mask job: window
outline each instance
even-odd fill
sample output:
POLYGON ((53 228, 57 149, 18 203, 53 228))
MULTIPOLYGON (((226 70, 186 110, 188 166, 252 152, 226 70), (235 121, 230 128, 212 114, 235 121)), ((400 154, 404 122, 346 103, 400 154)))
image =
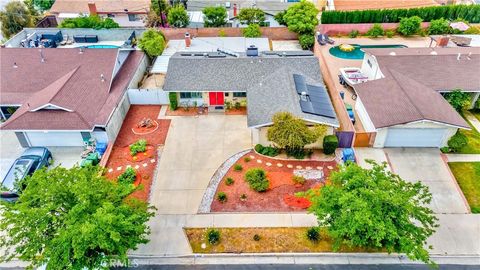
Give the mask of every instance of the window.
POLYGON ((202 97, 202 93, 200 92, 180 92, 180 98, 183 99, 201 99, 202 97))
POLYGON ((139 17, 138 19, 137 14, 128 14, 129 21, 135 21, 139 20, 139 17))
POLYGON ((233 97, 246 97, 246 92, 233 92, 233 97))
POLYGON ((109 13, 111 14, 107 14, 107 17, 110 18, 114 18, 115 16, 116 15, 109 13))

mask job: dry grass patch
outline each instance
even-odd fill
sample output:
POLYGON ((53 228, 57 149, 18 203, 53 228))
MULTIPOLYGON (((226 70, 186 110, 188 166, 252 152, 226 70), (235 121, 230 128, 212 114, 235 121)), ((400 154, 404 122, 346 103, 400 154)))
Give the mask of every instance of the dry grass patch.
MULTIPOLYGON (((191 246, 194 253, 281 253, 304 252, 333 252, 332 241, 324 229, 320 230, 320 238, 318 242, 313 242, 307 239, 306 232, 309 229, 305 227, 281 227, 279 228, 217 228, 220 232, 221 237, 219 243, 215 245, 210 245, 206 239, 206 233, 209 228, 186 228, 185 231, 191 246), (253 237, 257 234, 261 239, 257 241, 253 237), (203 243, 206 248, 201 248, 203 243)), ((379 252, 379 250, 370 250, 358 248, 350 248, 345 246, 340 248, 339 252, 379 252)))

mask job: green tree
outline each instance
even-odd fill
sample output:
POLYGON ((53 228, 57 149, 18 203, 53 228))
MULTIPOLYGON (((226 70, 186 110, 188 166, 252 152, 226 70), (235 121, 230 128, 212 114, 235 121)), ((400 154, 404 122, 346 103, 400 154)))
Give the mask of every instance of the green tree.
POLYGON ((34 5, 40 9, 42 11, 49 10, 53 4, 54 4, 55 0, 33 0, 34 5))
POLYGON ((424 248, 428 239, 435 231, 437 219, 432 210, 426 206, 431 202, 432 196, 426 186, 419 182, 414 183, 406 182, 396 175, 387 170, 386 163, 378 164, 370 160, 368 163, 372 165, 372 169, 365 169, 356 164, 352 163, 341 165, 338 171, 333 171, 330 177, 332 184, 324 186, 318 191, 311 190, 306 194, 310 199, 313 205, 308 210, 316 215, 320 226, 326 227, 334 242, 334 250, 338 250, 341 245, 378 249, 384 249, 388 252, 404 253, 411 259, 431 263, 428 251, 424 248))
POLYGON ((408 36, 413 35, 419 32, 421 28, 421 24, 422 20, 419 16, 413 16, 409 18, 405 17, 400 20, 399 26, 397 30, 400 33, 405 36, 408 36))
POLYGON ((110 18, 107 18, 103 19, 98 16, 95 16, 91 15, 89 16, 85 16, 74 18, 68 18, 62 21, 58 27, 61 28, 83 28, 104 29, 119 28, 119 24, 114 21, 110 18))
POLYGON ((248 24, 246 25, 255 24, 261 25, 265 20, 265 12, 258 8, 242 8, 239 13, 237 18, 239 19, 242 24, 248 24))
POLYGON ((225 7, 221 6, 217 6, 213 7, 205 7, 202 11, 204 15, 204 26, 207 27, 220 27, 226 24, 227 16, 227 12, 225 7))
POLYGON ((431 21, 429 26, 428 29, 428 34, 433 35, 444 34, 448 33, 450 28, 449 23, 446 19, 442 18, 439 19, 431 21))
POLYGON ((445 98, 451 105, 456 111, 461 112, 461 111, 469 108, 471 104, 471 98, 469 93, 465 92, 464 92, 460 89, 456 89, 451 92, 445 94, 445 98))
POLYGON ((247 27, 242 29, 243 36, 249 38, 253 38, 260 37, 261 35, 261 30, 259 25, 257 24, 249 24, 247 27))
POLYGON ((303 120, 294 116, 288 112, 279 112, 272 117, 273 125, 267 129, 267 136, 268 140, 274 142, 279 148, 283 148, 288 150, 303 149, 307 145, 316 142, 320 138, 324 136, 326 132, 326 127, 322 125, 316 125, 312 128, 309 128, 303 120))
POLYGON ((30 13, 32 17, 32 25, 35 25, 40 18, 42 17, 39 13, 35 7, 34 2, 34 0, 24 0, 23 2, 30 12, 30 13))
POLYGON ((275 14, 274 19, 281 25, 287 26, 287 25, 284 19, 284 15, 286 14, 286 10, 282 10, 284 11, 278 12, 279 13, 275 14))
POLYGON ((318 10, 313 3, 302 0, 300 2, 296 3, 288 7, 286 12, 283 17, 283 19, 287 26, 290 31, 300 34, 313 34, 318 23, 317 15, 319 11, 318 10))
POLYGON ((166 25, 166 17, 168 13, 168 5, 165 0, 151 0, 150 8, 155 15, 153 16, 149 16, 150 20, 154 18, 158 20, 154 22, 150 21, 149 22, 151 27, 156 27, 160 26, 165 27, 166 25))
POLYGON ((179 28, 184 28, 188 26, 190 22, 189 17, 183 5, 176 5, 169 10, 167 18, 168 20, 169 25, 172 26, 179 28))
POLYGON ((139 48, 143 50, 149 57, 155 57, 161 55, 165 47, 166 43, 166 42, 165 38, 161 32, 151 28, 147 30, 146 30, 138 40, 139 48))
POLYGON ((3 11, 0 11, 0 19, 1 29, 2 33, 5 38, 9 38, 13 35, 21 31, 25 27, 33 27, 33 19, 31 14, 29 10, 24 3, 17 1, 12 1, 5 6, 3 11))
POLYGON ((28 262, 35 267, 46 264, 48 269, 106 269, 117 260, 124 264, 128 263, 127 250, 136 249, 139 244, 147 243, 150 230, 146 223, 154 214, 154 208, 143 202, 128 197, 136 188, 132 185, 122 185, 108 180, 101 175, 98 167, 89 166, 85 168, 75 167, 69 169, 58 167, 48 170, 40 170, 25 179, 26 186, 16 203, 1 202, 2 219, 0 219, 0 246, 5 252, 0 261, 9 261, 13 259, 17 259, 28 262))
POLYGON ((315 39, 314 35, 310 34, 303 34, 299 36, 299 42, 302 48, 302 49, 307 50, 312 49, 314 45, 315 41, 315 39))

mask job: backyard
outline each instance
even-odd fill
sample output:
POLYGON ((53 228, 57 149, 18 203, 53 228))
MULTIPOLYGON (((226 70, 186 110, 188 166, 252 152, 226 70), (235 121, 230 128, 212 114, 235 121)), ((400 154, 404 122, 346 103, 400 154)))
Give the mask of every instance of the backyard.
POLYGON ((140 189, 133 193, 133 196, 139 199, 148 200, 156 166, 158 162, 158 148, 165 143, 171 119, 157 119, 161 106, 139 105, 132 105, 129 110, 126 116, 109 157, 106 167, 106 176, 111 179, 116 179, 128 168, 134 168, 137 173, 135 184, 140 185, 140 189), (131 153, 130 146, 140 140, 146 140, 146 145, 145 150, 133 155, 131 153), (139 127, 139 123, 146 120, 152 123, 152 127, 139 127))
POLYGON ((449 164, 449 166, 456 179, 458 183, 470 206, 472 213, 480 213, 480 162, 454 162, 449 164))
POLYGON ((333 158, 324 161, 314 160, 279 160, 270 158, 251 151, 240 158, 228 171, 220 182, 216 191, 214 199, 211 206, 211 212, 280 212, 303 211, 310 206, 310 202, 306 199, 295 196, 296 192, 302 192, 312 188, 319 187, 325 184, 331 171, 335 169, 337 164, 333 158), (269 181, 267 190, 263 192, 258 192, 252 189, 244 178, 248 171, 255 168, 263 169, 266 173, 266 177, 269 181), (304 176, 293 180, 294 174, 304 176), (224 194, 226 199, 219 198, 224 194))

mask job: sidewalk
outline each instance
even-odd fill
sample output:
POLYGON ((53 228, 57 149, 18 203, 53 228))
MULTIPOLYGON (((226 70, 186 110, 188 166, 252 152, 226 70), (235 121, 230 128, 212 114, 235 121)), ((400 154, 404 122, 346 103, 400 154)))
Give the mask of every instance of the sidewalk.
POLYGON ((480 162, 480 154, 446 154, 446 156, 448 160, 448 162, 480 162))
POLYGON ((468 120, 474 127, 476 130, 480 132, 480 120, 475 117, 471 112, 467 111, 465 111, 464 114, 465 116, 468 120))

